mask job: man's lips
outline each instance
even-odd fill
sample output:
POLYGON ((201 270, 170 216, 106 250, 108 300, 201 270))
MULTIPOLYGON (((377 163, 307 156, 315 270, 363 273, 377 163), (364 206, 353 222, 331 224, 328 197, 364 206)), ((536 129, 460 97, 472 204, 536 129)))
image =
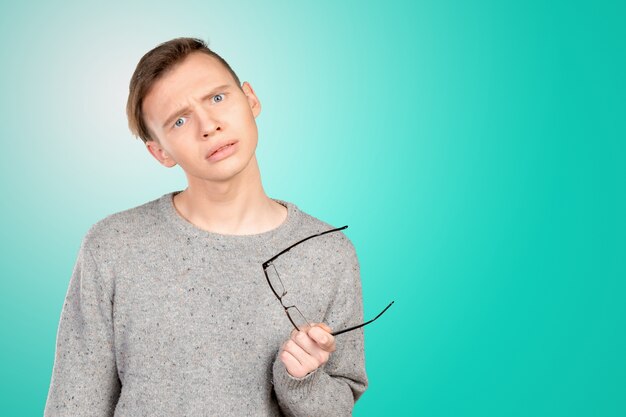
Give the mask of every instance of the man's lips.
POLYGON ((212 155, 221 150, 238 142, 235 140, 231 140, 229 141, 221 142, 210 148, 206 156, 207 159, 211 157, 212 155))

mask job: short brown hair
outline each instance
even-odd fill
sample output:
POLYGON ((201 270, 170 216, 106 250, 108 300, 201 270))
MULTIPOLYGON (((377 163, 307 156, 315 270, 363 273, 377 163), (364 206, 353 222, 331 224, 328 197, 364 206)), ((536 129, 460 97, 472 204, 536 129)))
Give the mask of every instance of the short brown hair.
POLYGON ((128 124, 132 134, 146 142, 150 140, 158 141, 156 137, 153 138, 144 120, 142 107, 143 101, 153 85, 166 73, 182 61, 190 54, 194 52, 201 52, 219 60, 230 73, 237 84, 241 88, 240 82, 238 77, 226 61, 208 47, 202 39, 181 37, 162 43, 145 54, 140 60, 131 78, 129 89, 129 94, 126 109, 128 124))

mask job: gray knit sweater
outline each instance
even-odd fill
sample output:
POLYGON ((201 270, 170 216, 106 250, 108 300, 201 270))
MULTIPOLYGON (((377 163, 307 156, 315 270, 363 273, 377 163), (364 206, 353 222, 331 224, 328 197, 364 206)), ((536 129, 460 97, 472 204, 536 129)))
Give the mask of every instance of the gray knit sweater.
MULTIPOLYGON (((291 244, 331 226, 305 213, 289 202, 275 200, 288 208, 287 221, 271 231, 253 235, 222 235, 202 230, 182 218, 173 205, 173 192, 137 207, 110 215, 93 225, 83 239, 62 309, 56 342, 55 360, 44 416, 113 416, 117 417, 164 416, 339 416, 350 415, 355 402, 367 387, 364 359, 364 341, 362 329, 338 335, 336 341, 337 349, 323 367, 301 379, 290 377, 276 353, 293 328, 265 279, 261 264, 291 244)), ((342 232, 333 232, 306 241, 280 257, 275 263, 288 293, 284 300, 286 305, 295 304, 310 322, 325 322, 336 330, 363 322, 359 265, 353 245, 342 232)))

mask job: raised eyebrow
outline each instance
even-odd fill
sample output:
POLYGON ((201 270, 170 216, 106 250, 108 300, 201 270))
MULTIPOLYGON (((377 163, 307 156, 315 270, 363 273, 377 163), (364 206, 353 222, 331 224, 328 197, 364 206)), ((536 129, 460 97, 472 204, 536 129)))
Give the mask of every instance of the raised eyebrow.
MULTIPOLYGON (((185 107, 175 111, 175 112, 167 118, 162 127, 164 129, 170 125, 177 117, 189 111, 190 109, 189 107, 185 107)), ((227 90, 231 89, 232 85, 226 84, 225 85, 221 85, 214 88, 208 93, 204 95, 200 100, 203 101, 209 98, 218 92, 227 90)))

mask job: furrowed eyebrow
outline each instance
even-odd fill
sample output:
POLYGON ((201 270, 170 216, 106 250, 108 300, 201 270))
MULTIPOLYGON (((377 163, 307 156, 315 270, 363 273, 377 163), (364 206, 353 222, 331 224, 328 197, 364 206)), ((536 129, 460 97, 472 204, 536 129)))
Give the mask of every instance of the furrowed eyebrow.
MULTIPOLYGON (((185 107, 177 110, 167 118, 162 127, 164 129, 170 125, 178 116, 185 113, 191 109, 189 107, 185 107)), ((220 91, 231 89, 232 85, 224 84, 226 85, 221 85, 214 88, 208 93, 202 97, 201 101, 203 101, 220 91)))

